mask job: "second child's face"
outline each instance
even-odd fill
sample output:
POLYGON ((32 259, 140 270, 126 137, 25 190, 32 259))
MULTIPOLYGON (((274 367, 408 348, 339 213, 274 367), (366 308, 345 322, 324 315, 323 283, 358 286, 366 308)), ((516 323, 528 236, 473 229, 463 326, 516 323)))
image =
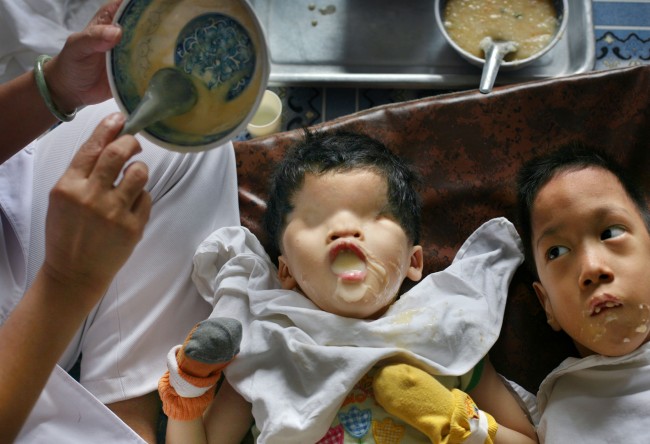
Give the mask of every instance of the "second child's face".
POLYGON ((411 244, 401 226, 388 212, 387 187, 386 180, 377 173, 364 170, 357 170, 348 172, 327 173, 323 175, 306 174, 303 186, 293 198, 294 209, 288 216, 282 239, 282 254, 279 259, 279 275, 283 288, 294 289, 302 293, 323 310, 346 317, 369 318, 380 315, 395 299, 402 282, 407 277, 416 281, 420 279, 422 271, 422 248, 411 244))
POLYGON ((561 172, 542 188, 535 199, 532 212, 532 243, 539 281, 534 284, 538 296, 545 309, 549 323, 556 330, 564 330, 574 341, 583 356, 596 353, 608 356, 621 356, 634 350, 650 339, 650 237, 643 220, 636 207, 614 175, 604 169, 591 167, 576 171, 561 172))

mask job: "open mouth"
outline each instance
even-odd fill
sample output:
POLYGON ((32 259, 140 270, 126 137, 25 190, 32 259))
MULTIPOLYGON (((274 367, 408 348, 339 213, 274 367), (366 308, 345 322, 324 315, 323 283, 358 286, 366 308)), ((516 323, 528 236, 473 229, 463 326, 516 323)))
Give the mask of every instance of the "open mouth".
POLYGON ((596 316, 603 312, 623 305, 620 302, 614 299, 610 298, 605 298, 607 299, 594 301, 591 305, 591 316, 596 316))
POLYGON ((334 247, 330 252, 331 269, 334 274, 344 281, 355 282, 363 281, 366 275, 367 268, 363 252, 355 244, 345 244, 341 243, 334 247))

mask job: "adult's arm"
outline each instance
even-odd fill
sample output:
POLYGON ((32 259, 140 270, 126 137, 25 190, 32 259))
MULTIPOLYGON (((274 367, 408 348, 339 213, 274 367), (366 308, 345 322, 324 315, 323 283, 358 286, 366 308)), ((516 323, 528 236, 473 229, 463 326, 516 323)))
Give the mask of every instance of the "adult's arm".
MULTIPOLYGON (((109 98, 111 94, 105 67, 105 52, 115 46, 123 34, 119 27, 111 24, 114 16, 122 0, 112 0, 99 9, 83 31, 71 34, 60 53, 51 60, 43 65, 44 76, 54 104, 60 112, 69 113, 83 106, 100 102, 109 98)), ((2 139, 0 145, 0 163, 5 161, 18 151, 55 124, 57 120, 47 107, 38 90, 33 71, 29 71, 10 81, 0 85, 0 107, 3 111, 0 115, 0 132, 2 139)))
POLYGON ((140 150, 140 145, 133 136, 116 137, 123 125, 124 117, 117 112, 104 119, 74 157, 69 168, 51 191, 49 208, 46 221, 46 247, 45 260, 33 283, 17 306, 0 328, 0 388, 0 399, 13 401, 0 403, 0 442, 11 442, 17 435, 43 389, 52 370, 71 339, 90 311, 103 295, 114 276, 125 262, 141 237, 151 209, 151 198, 144 189, 148 176, 148 169, 142 162, 134 162, 126 169, 120 182, 115 187, 114 182, 127 161, 140 150))

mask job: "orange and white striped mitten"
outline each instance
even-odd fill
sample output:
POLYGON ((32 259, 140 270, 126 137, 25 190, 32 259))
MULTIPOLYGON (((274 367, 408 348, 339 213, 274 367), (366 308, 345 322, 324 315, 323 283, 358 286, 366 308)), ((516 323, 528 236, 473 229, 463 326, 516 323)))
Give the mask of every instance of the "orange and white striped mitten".
POLYGON ((175 420, 184 421, 195 419, 201 416, 214 396, 214 386, 220 378, 222 371, 233 359, 239 351, 242 335, 242 327, 239 321, 229 318, 211 318, 197 324, 190 332, 182 345, 178 345, 171 349, 167 357, 167 363, 168 371, 160 378, 158 388, 163 405, 163 411, 170 418, 175 420))

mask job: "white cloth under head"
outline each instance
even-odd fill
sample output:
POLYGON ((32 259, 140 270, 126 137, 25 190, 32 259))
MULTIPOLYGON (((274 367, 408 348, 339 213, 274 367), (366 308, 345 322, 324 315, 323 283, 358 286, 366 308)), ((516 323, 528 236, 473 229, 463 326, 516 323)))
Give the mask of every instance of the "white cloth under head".
POLYGON ((433 374, 461 375, 472 369, 487 353, 499 336, 510 280, 523 259, 519 237, 509 220, 499 218, 487 222, 471 235, 460 249, 453 263, 445 270, 429 275, 392 305, 382 317, 376 320, 351 319, 324 312, 298 292, 280 289, 276 269, 257 240, 247 229, 239 227, 218 230, 201 244, 195 256, 193 278, 201 294, 215 306, 214 316, 231 316, 242 321, 244 330, 240 354, 225 371, 228 381, 252 404, 255 421, 261 432, 258 442, 283 444, 315 442, 323 436, 346 395, 356 382, 380 361, 392 359, 415 364, 433 374))

